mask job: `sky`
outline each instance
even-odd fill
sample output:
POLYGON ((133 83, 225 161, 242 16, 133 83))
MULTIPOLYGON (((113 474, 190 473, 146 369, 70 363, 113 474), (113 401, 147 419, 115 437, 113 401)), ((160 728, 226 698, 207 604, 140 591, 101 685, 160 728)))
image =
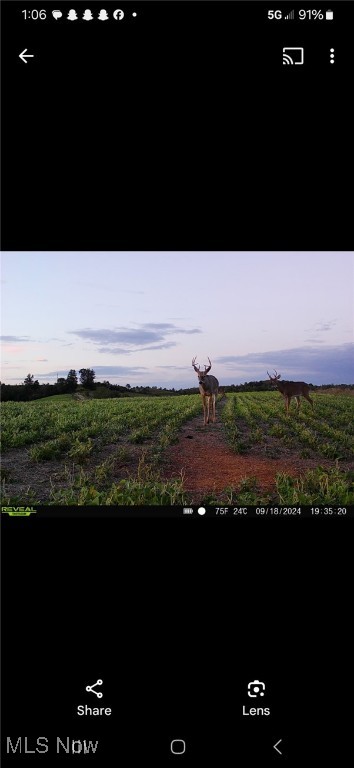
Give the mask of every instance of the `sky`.
POLYGON ((57 376, 66 377, 70 369, 94 368, 97 382, 109 379, 110 383, 178 388, 198 385, 192 366, 193 356, 202 368, 211 358, 212 372, 222 385, 267 379, 267 371, 277 370, 283 379, 300 380, 315 384, 354 383, 353 345, 354 337, 354 252, 307 252, 138 252, 2 252, 1 257, 1 288, 2 298, 1 331, 2 362, 1 382, 21 384, 29 372, 41 383, 56 382, 57 376))

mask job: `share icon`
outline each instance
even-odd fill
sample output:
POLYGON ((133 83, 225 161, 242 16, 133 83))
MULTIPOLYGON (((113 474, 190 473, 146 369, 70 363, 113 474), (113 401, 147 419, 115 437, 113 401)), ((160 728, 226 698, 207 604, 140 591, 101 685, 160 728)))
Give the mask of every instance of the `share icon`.
POLYGON ((90 686, 86 686, 86 691, 89 692, 95 693, 98 698, 102 698, 103 697, 103 693, 102 692, 98 692, 95 690, 95 686, 104 684, 103 683, 103 680, 99 679, 98 679, 96 683, 90 686))

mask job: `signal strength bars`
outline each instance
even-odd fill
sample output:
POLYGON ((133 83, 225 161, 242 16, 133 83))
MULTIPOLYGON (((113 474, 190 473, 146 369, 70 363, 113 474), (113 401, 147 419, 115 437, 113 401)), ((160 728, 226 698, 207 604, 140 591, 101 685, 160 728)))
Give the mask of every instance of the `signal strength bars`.
POLYGON ((293 10, 287 14, 284 18, 285 20, 290 19, 294 19, 295 13, 294 15, 294 10, 293 10))

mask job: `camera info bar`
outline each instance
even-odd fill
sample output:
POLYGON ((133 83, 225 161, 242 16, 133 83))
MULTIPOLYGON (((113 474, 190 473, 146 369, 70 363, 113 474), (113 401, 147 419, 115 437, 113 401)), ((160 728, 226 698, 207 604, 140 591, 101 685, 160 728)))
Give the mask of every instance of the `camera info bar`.
POLYGON ((2 518, 24 517, 33 520, 40 518, 141 518, 206 518, 259 519, 270 518, 274 519, 285 518, 304 518, 308 519, 333 518, 354 518, 354 509, 353 505, 344 506, 335 504, 331 505, 280 505, 250 506, 233 504, 226 506, 206 506, 197 505, 181 507, 171 507, 153 506, 149 507, 137 506, 128 506, 124 507, 106 506, 59 507, 53 506, 2 506, 2 518))

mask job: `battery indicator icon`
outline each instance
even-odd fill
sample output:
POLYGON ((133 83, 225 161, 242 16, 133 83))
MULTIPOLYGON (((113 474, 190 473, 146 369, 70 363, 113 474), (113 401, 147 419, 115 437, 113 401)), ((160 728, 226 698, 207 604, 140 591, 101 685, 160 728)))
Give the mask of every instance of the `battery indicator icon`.
POLYGON ((327 10, 325 16, 326 20, 333 20, 333 11, 331 10, 327 10))

